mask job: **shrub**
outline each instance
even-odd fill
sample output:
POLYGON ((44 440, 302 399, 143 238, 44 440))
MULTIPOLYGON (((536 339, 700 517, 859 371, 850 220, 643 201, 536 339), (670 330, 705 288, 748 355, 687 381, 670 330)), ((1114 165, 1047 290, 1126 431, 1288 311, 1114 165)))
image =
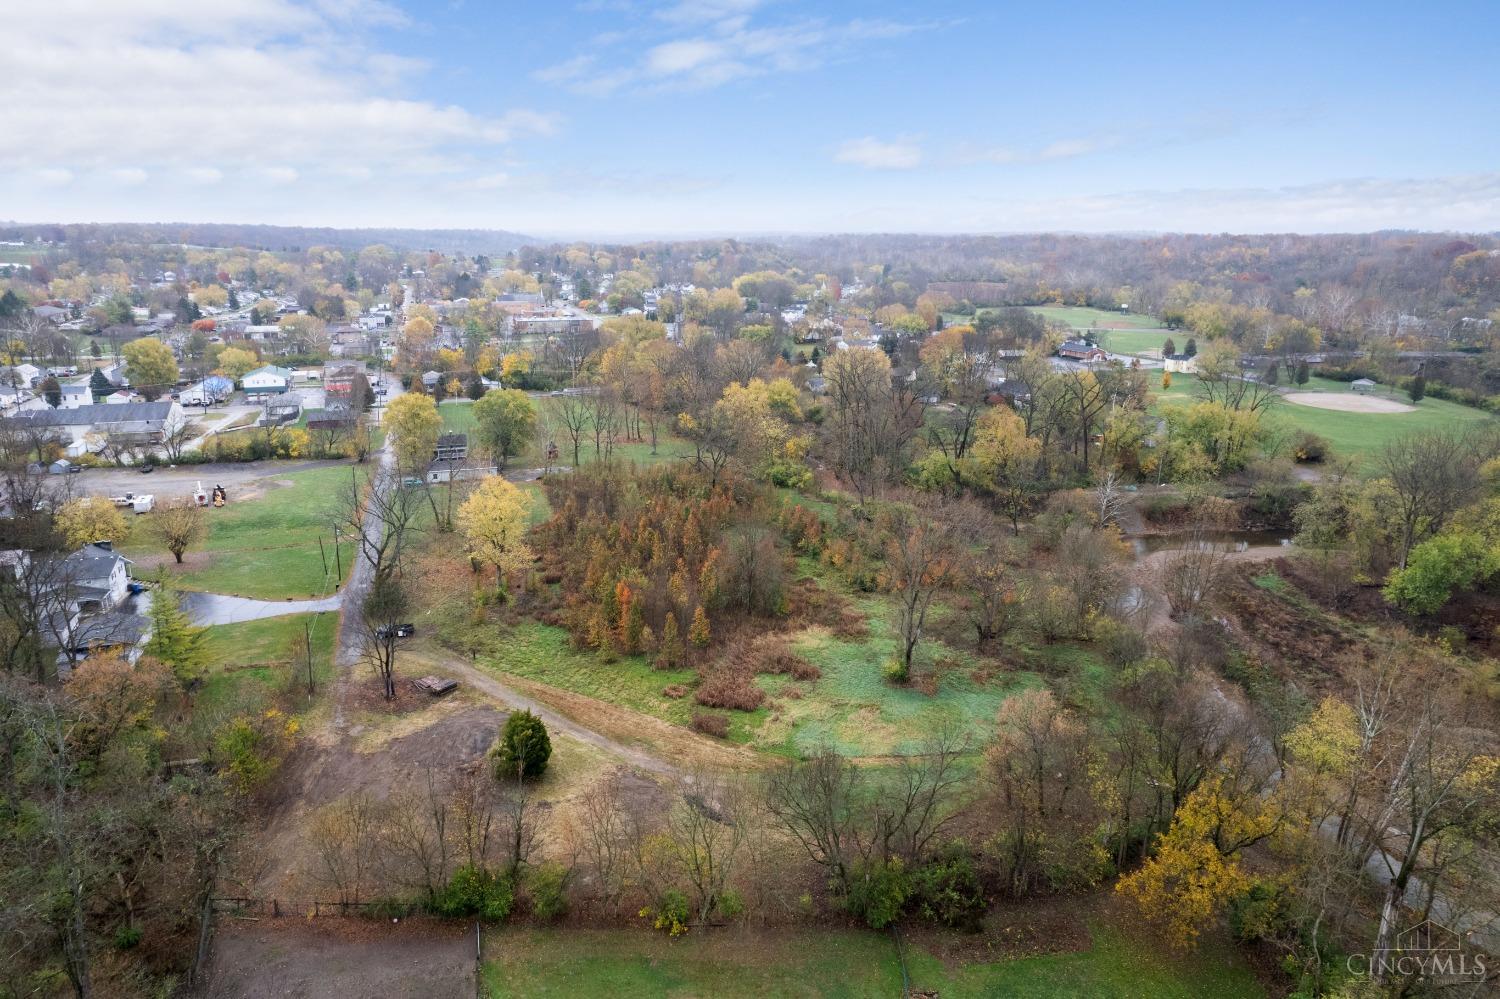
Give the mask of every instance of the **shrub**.
POLYGON ((700 705, 730 710, 753 711, 764 702, 765 693, 753 683, 753 675, 748 670, 733 664, 723 664, 702 679, 695 693, 695 699, 700 705))
POLYGON ((882 671, 884 679, 888 682, 895 685, 904 685, 910 680, 909 671, 906 662, 899 658, 894 658, 886 662, 882 671))
POLYGON ((899 858, 884 862, 864 863, 858 864, 850 876, 845 901, 846 907, 851 914, 862 919, 873 929, 882 929, 899 917, 905 904, 911 893, 911 880, 899 858))
POLYGON ((566 912, 567 906, 565 891, 569 875, 567 868, 555 861, 548 861, 532 869, 528 874, 527 889, 533 915, 544 921, 554 921, 566 912))
POLYGON ((957 845, 942 856, 913 872, 912 885, 918 913, 923 919, 949 927, 976 933, 980 928, 987 905, 979 875, 967 851, 957 845))
POLYGON ((514 902, 514 889, 510 880, 485 868, 464 864, 455 871, 449 883, 438 894, 433 907, 437 914, 448 917, 478 917, 488 922, 500 922, 508 918, 514 902))
POLYGON ((673 937, 679 936, 687 932, 690 915, 688 901, 684 893, 674 889, 669 889, 661 894, 655 903, 640 910, 640 916, 651 920, 654 928, 662 931, 673 937))
POLYGON ((694 730, 704 734, 720 738, 726 737, 729 729, 729 718, 724 715, 705 712, 695 712, 692 717, 691 726, 694 730))
POLYGON ((1094 625, 1095 640, 1106 661, 1115 666, 1122 667, 1133 665, 1145 659, 1149 651, 1149 646, 1144 634, 1136 628, 1115 619, 1105 617, 1097 620, 1094 625))
POLYGON ((686 696, 689 691, 687 687, 681 684, 670 684, 663 688, 662 695, 668 698, 675 699, 679 699, 686 696))
POLYGON ((1295 461, 1302 463, 1322 463, 1326 458, 1329 451, 1329 443, 1325 438, 1315 433, 1304 431, 1298 434, 1292 442, 1291 451, 1295 461))
POLYGON ((543 721, 528 710, 511 713, 504 726, 499 742, 491 752, 497 779, 507 779, 517 774, 528 779, 535 779, 545 772, 551 752, 550 740, 543 721))
POLYGON ((1229 924, 1236 938, 1245 943, 1276 939, 1284 936, 1294 928, 1287 906, 1288 893, 1284 885, 1258 878, 1246 893, 1235 898, 1229 906, 1229 924))
POLYGON ((127 950, 132 949, 140 943, 143 935, 142 931, 138 926, 129 925, 118 928, 114 936, 113 943, 117 950, 127 950))

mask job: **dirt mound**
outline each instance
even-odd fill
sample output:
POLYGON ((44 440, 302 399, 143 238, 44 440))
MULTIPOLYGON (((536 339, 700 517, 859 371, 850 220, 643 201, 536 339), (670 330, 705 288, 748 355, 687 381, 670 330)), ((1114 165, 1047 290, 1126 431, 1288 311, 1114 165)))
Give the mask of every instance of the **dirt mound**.
POLYGON ((1374 414, 1394 414, 1414 412, 1413 406, 1385 398, 1347 393, 1325 392, 1295 392, 1285 396, 1289 402, 1310 407, 1344 412, 1374 414))
POLYGON ((201 994, 212 999, 281 999, 287 997, 465 996, 475 994, 474 938, 470 927, 405 919, 395 924, 361 920, 332 919, 316 922, 291 919, 248 924, 226 920, 217 937, 207 985, 201 994))

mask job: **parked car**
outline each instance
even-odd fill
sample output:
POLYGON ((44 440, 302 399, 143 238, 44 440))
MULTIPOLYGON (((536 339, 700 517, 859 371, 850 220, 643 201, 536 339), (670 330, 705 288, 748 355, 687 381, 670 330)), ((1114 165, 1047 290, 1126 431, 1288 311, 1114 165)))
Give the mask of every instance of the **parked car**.
POLYGON ((140 469, 140 474, 149 474, 155 471, 155 464, 145 464, 140 469))
POLYGON ((414 623, 407 622, 389 626, 382 626, 377 629, 377 638, 384 639, 391 637, 404 638, 413 636, 415 632, 414 623))

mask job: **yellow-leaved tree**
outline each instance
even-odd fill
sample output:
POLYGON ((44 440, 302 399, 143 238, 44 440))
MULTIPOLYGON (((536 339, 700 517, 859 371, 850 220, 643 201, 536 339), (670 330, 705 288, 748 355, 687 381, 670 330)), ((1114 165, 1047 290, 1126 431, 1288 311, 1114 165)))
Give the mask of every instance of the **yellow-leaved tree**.
POLYGON ((392 439, 399 471, 409 474, 417 474, 424 470, 433 457, 442 422, 434 400, 425 394, 409 393, 394 398, 386 408, 383 423, 392 439))
POLYGON ((497 587, 503 599, 507 575, 521 572, 533 562, 535 556, 524 540, 529 524, 530 500, 517 486, 496 475, 485 479, 459 508, 457 517, 459 528, 465 538, 469 552, 474 559, 494 566, 497 574, 497 587))
POLYGON ((236 382, 250 372, 260 366, 260 361, 256 354, 250 350, 236 347, 227 347, 220 352, 218 358, 218 372, 236 382))
POLYGON ((1282 824, 1275 800, 1232 788, 1222 774, 1206 778, 1182 803, 1166 832, 1157 837, 1154 854, 1136 871, 1117 881, 1116 890, 1135 904, 1146 919, 1162 927, 1174 947, 1193 947, 1202 928, 1212 924, 1226 906, 1251 888, 1252 880, 1241 864, 1241 851, 1272 836, 1282 824))
POLYGON ((103 497, 84 497, 71 500, 58 509, 55 516, 55 526, 65 539, 68 545, 75 548, 96 541, 124 541, 128 528, 124 517, 111 501, 103 497))

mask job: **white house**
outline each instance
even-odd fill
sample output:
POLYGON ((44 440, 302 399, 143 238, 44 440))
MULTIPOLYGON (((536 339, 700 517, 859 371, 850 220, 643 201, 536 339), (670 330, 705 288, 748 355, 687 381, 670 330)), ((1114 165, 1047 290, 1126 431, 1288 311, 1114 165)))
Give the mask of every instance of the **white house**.
POLYGON ((186 419, 180 406, 175 401, 83 405, 73 408, 25 410, 13 416, 17 424, 47 429, 49 436, 63 446, 68 456, 74 457, 101 447, 109 438, 147 447, 159 445, 166 436, 181 429, 186 419))
POLYGON ((1192 356, 1184 354, 1168 354, 1163 357, 1165 371, 1172 373, 1197 374, 1196 355, 1192 356))
POLYGON ((128 595, 130 561, 114 551, 111 540, 102 540, 85 546, 66 558, 67 577, 72 586, 82 612, 89 613, 112 610, 118 607, 128 595))
POLYGON ((288 391, 292 380, 292 372, 288 369, 271 365, 267 365, 243 376, 241 383, 246 395, 250 396, 272 394, 282 394, 288 391))
POLYGON ((92 404, 93 400, 89 384, 85 382, 73 384, 66 384, 62 386, 62 399, 58 408, 67 409, 76 409, 82 406, 92 404))

